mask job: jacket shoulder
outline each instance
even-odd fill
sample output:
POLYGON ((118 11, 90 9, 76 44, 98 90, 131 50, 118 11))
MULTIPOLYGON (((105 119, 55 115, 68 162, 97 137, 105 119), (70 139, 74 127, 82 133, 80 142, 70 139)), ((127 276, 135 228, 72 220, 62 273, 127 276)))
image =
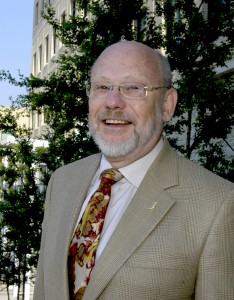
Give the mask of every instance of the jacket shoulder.
POLYGON ((177 153, 170 145, 166 140, 163 150, 156 160, 154 168, 155 177, 159 180, 161 185, 165 188, 172 186, 182 186, 191 190, 192 192, 195 188, 197 191, 208 190, 215 192, 224 190, 227 191, 234 190, 234 184, 231 182, 213 173, 207 169, 197 163, 190 160, 177 153))
POLYGON ((54 175, 54 176, 58 176, 62 174, 69 173, 76 173, 81 170, 84 171, 99 165, 101 157, 101 153, 97 153, 92 155, 91 155, 76 161, 70 163, 59 168, 55 170, 54 175))

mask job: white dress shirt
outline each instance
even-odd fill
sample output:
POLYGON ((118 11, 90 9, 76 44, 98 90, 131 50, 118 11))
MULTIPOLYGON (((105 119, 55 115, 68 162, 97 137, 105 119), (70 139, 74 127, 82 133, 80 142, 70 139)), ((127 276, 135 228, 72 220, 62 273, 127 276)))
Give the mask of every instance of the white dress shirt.
MULTIPOLYGON (((112 186, 110 203, 109 203, 105 218, 104 224, 101 235, 96 255, 96 259, 99 258, 108 241, 125 211, 137 189, 142 181, 146 173, 160 151, 163 145, 163 137, 157 144, 147 155, 127 166, 119 169, 124 177, 119 181, 112 186)), ((106 169, 112 168, 111 164, 107 161, 104 154, 101 159, 100 166, 96 173, 94 177, 86 198, 83 204, 77 223, 77 226, 81 218, 86 207, 88 202, 93 194, 97 189, 100 183, 100 174, 106 169)))

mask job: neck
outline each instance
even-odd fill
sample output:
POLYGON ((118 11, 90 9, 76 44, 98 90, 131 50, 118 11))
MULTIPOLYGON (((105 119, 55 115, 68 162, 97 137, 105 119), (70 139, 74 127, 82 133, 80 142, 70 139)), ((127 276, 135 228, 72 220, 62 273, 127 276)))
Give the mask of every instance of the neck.
POLYGON ((157 144, 161 137, 161 134, 160 136, 157 140, 156 143, 154 142, 151 143, 145 147, 142 146, 139 151, 134 151, 123 157, 113 157, 105 156, 113 168, 119 169, 129 165, 134 162, 140 159, 148 154, 157 144))

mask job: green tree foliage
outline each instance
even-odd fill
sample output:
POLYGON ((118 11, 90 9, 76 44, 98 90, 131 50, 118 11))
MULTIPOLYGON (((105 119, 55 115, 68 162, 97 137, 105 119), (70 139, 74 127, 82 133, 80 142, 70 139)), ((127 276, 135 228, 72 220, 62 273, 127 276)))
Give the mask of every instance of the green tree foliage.
POLYGON ((23 293, 28 271, 33 270, 36 266, 39 250, 41 227, 43 212, 43 207, 45 192, 46 178, 42 164, 38 162, 42 152, 47 151, 43 148, 35 149, 30 138, 30 134, 25 128, 21 128, 17 126, 16 120, 11 109, 0 114, 0 129, 4 131, 9 130, 16 138, 16 142, 4 145, 0 145, 0 173, 1 181, 4 182, 4 186, 0 187, 1 194, 0 209, 0 267, 1 281, 8 286, 14 284, 18 286, 18 293, 23 293), (41 173, 40 180, 37 176, 41 173))
POLYGON ((46 137, 50 143, 47 160, 50 169, 54 170, 59 166, 97 151, 96 147, 87 134, 87 98, 85 94, 85 83, 89 77, 89 69, 97 57, 106 46, 123 39, 142 41, 154 48, 163 48, 168 57, 175 75, 174 85, 178 88, 179 100, 175 121, 166 126, 166 130, 174 147, 184 155, 191 159, 196 160, 211 170, 230 180, 234 180, 232 168, 234 151, 229 140, 232 131, 234 111, 233 100, 233 79, 229 77, 221 77, 216 75, 216 68, 225 66, 226 61, 232 57, 234 45, 233 36, 233 18, 234 10, 232 2, 219 0, 211 1, 201 1, 199 5, 194 4, 198 1, 173 0, 164 1, 154 1, 154 9, 147 9, 144 1, 84 1, 77 1, 77 13, 81 10, 85 11, 86 16, 68 16, 62 23, 56 19, 53 7, 49 7, 43 17, 56 29, 57 35, 64 45, 65 50, 56 62, 58 67, 56 71, 48 78, 42 79, 31 77, 28 83, 30 90, 30 96, 27 103, 34 109, 46 108, 47 123, 51 129, 46 137))
MULTIPOLYGON (((56 62, 58 68, 50 77, 41 79, 32 76, 29 80, 30 98, 23 103, 36 110, 44 109, 47 123, 50 129, 44 137, 49 141, 48 156, 44 155, 45 162, 50 170, 54 170, 60 166, 98 151, 97 148, 87 133, 87 126, 88 104, 85 89, 85 83, 88 79, 91 66, 97 57, 103 50, 106 46, 123 38, 132 39, 136 39, 138 30, 133 25, 133 19, 141 20, 145 13, 145 9, 142 1, 101 1, 77 1, 77 12, 84 8, 88 15, 92 14, 92 18, 68 16, 66 20, 61 23, 55 17, 55 12, 53 7, 49 7, 43 17, 55 28, 58 37, 62 42, 64 46, 64 52, 60 56, 56 62)), ((21 103, 22 99, 17 103, 21 103)))
POLYGON ((164 48, 171 64, 173 71, 177 73, 174 84, 178 88, 179 100, 175 121, 170 124, 167 128, 168 133, 171 134, 171 141, 181 153, 191 159, 196 160, 209 169, 234 182, 233 166, 234 162, 233 156, 234 150, 229 141, 229 137, 233 134, 234 114, 234 108, 233 101, 234 97, 233 80, 230 76, 219 77, 214 70, 218 67, 224 67, 226 62, 233 57, 234 43, 233 27, 234 23, 234 9, 233 2, 217 0, 201 1, 199 5, 195 5, 195 1, 176 0, 178 1, 166 1, 164 6, 161 1, 155 1, 155 9, 154 14, 160 17, 165 16, 165 22, 156 25, 154 15, 148 16, 147 21, 145 40, 149 45, 156 48, 160 47, 164 48), (177 138, 183 136, 182 140, 177 138))

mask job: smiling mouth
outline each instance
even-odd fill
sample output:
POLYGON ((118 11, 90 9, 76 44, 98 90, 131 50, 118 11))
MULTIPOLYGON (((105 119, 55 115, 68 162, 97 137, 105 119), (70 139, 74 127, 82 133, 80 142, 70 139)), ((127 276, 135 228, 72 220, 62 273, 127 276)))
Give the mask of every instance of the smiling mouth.
POLYGON ((122 125, 131 124, 131 122, 123 120, 117 120, 107 119, 102 121, 104 122, 102 123, 109 125, 109 124, 112 125, 122 125))

